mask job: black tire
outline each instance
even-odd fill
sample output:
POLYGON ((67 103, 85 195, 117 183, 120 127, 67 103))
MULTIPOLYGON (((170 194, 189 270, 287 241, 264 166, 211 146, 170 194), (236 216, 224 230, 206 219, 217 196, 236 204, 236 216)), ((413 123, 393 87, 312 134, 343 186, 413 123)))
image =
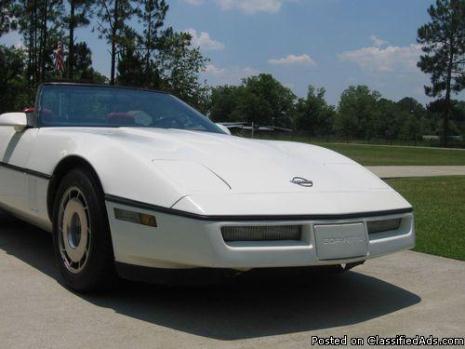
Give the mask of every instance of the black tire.
POLYGON ((90 171, 78 168, 72 170, 63 178, 58 187, 53 206, 53 240, 56 259, 66 286, 73 290, 81 293, 106 290, 112 287, 117 279, 115 269, 114 256, 108 219, 105 205, 103 192, 98 181, 90 171))

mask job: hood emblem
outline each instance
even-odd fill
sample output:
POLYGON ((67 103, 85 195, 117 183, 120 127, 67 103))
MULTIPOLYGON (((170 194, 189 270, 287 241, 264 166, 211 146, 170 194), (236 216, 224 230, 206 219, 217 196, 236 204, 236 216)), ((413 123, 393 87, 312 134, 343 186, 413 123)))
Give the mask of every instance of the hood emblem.
POLYGON ((313 187, 314 184, 313 181, 305 179, 306 178, 298 177, 294 177, 293 179, 292 177, 291 183, 296 184, 303 187, 313 187))

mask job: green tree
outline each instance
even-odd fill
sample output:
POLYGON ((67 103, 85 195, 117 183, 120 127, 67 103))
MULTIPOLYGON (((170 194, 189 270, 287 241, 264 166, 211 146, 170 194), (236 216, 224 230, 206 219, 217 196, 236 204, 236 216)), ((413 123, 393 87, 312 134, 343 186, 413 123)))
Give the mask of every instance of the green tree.
POLYGON ((69 79, 73 79, 76 61, 75 60, 75 30, 80 27, 89 25, 90 21, 89 20, 91 13, 91 8, 94 2, 91 0, 68 0, 69 8, 69 12, 67 16, 65 16, 63 20, 68 29, 68 51, 67 70, 67 74, 69 79))
POLYGON ((63 0, 42 0, 38 6, 39 32, 40 37, 39 46, 39 73, 41 82, 49 78, 49 74, 54 72, 54 66, 52 56, 53 50, 57 47, 57 43, 63 35, 60 28, 61 24, 59 20, 59 17, 63 10, 63 0))
POLYGON ((421 138, 422 134, 422 120, 417 118, 413 115, 407 115, 407 116, 403 121, 400 132, 399 138, 405 140, 412 140, 415 142, 415 146, 420 138, 421 138))
POLYGON ((465 123, 465 101, 455 101, 454 104, 454 110, 456 115, 455 119, 459 122, 461 123, 465 123))
POLYGON ((399 138, 404 139, 418 141, 423 135, 435 133, 435 131, 433 115, 428 112, 424 106, 415 99, 410 97, 405 97, 397 102, 397 105, 400 109, 399 114, 403 118, 399 121, 399 125, 401 128, 399 138), (417 126, 416 130, 412 129, 417 126))
POLYGON ((245 116, 246 121, 264 125, 270 125, 284 127, 292 127, 292 117, 294 113, 294 106, 296 97, 289 88, 284 86, 270 74, 261 74, 247 78, 243 83, 244 87, 241 100, 240 109, 241 113, 245 116))
POLYGON ((315 89, 313 86, 309 86, 307 96, 306 98, 299 98, 295 107, 295 126, 298 131, 304 131, 313 136, 328 136, 331 132, 335 114, 334 107, 328 105, 325 99, 325 94, 326 92, 324 88, 315 89))
POLYGON ((171 32, 170 28, 166 29, 163 29, 165 20, 169 7, 165 0, 142 0, 143 10, 139 12, 139 17, 142 23, 143 28, 142 33, 139 38, 143 59, 143 68, 144 72, 142 82, 145 86, 155 88, 160 88, 161 83, 160 78, 160 68, 157 63, 159 50, 161 47, 162 38, 171 32))
MULTIPOLYGON (((450 119, 449 136, 455 136, 459 135, 464 134, 465 130, 465 102, 455 100, 451 100, 451 110, 450 119)), ((428 105, 428 111, 431 116, 432 114, 432 121, 435 125, 433 124, 434 133, 439 134, 443 134, 443 123, 439 122, 441 114, 444 109, 445 100, 438 100, 433 102, 428 105)))
POLYGON ((465 0, 436 0, 436 3, 427 10, 432 20, 418 29, 418 43, 422 46, 423 54, 420 59, 418 65, 423 72, 431 75, 431 85, 425 87, 425 93, 429 96, 444 100, 443 108, 442 142, 444 146, 448 146, 449 128, 449 121, 451 110, 451 97, 453 93, 457 93, 465 88, 465 0))
POLYGON ((217 87, 212 90, 210 109, 210 113, 213 120, 220 121, 243 122, 254 123, 258 125, 272 125, 284 127, 291 127, 293 123, 294 108, 296 97, 288 88, 284 86, 270 74, 260 74, 243 80, 241 86, 223 86, 217 87))
POLYGON ((100 38, 104 38, 110 46, 110 57, 111 61, 110 76, 110 83, 111 85, 115 84, 117 56, 122 46, 124 45, 127 23, 134 15, 137 11, 136 2, 131 0, 99 0, 97 3, 97 16, 99 20, 97 28, 100 34, 100 38))
POLYGON ((15 7, 15 1, 13 0, 0 0, 0 37, 5 33, 9 32, 10 29, 16 29, 16 20, 14 15, 15 7))
POLYGON ((160 40, 157 57, 158 67, 162 81, 161 88, 169 91, 196 107, 204 111, 207 99, 208 88, 199 81, 199 74, 204 70, 208 60, 203 56, 198 48, 192 48, 191 43, 192 36, 188 33, 180 32, 175 32, 172 28, 168 28, 165 32, 164 36, 160 40))
POLYGON ((424 118, 426 114, 426 110, 424 106, 414 98, 410 97, 405 97, 397 102, 397 106, 404 112, 408 113, 414 116, 418 119, 424 118))
MULTIPOLYGON (((74 43, 74 65, 73 74, 74 80, 79 81, 91 83, 105 83, 107 79, 102 75, 94 70, 92 66, 92 53, 85 42, 74 43)), ((68 65, 67 60, 64 64, 68 65)))
POLYGON ((137 35, 127 27, 125 36, 126 36, 125 42, 122 46, 120 52, 117 69, 118 70, 117 79, 118 84, 129 86, 139 86, 150 87, 144 84, 145 79, 144 62, 142 57, 137 48, 137 35))
POLYGON ((385 98, 381 98, 377 103, 377 108, 376 117, 374 121, 375 135, 376 138, 380 138, 390 142, 394 139, 397 139, 399 136, 403 121, 409 115, 403 111, 399 104, 385 98))
POLYGON ((244 121, 243 116, 239 114, 237 110, 242 87, 225 85, 212 88, 211 93, 209 110, 210 116, 213 121, 220 122, 237 122, 244 121))
POLYGON ((465 101, 456 101, 454 104, 453 113, 457 126, 459 130, 459 133, 462 137, 464 142, 465 140, 465 101))
POLYGON ((460 130, 460 132, 465 138, 465 101, 456 101, 454 102, 453 115, 455 120, 460 130))
POLYGON ((27 106, 30 102, 27 98, 26 82, 24 78, 25 74, 25 55, 22 49, 8 48, 4 46, 0 46, 0 113, 19 110, 27 106))
POLYGON ((192 105, 202 110, 206 110, 209 90, 199 79, 199 75, 205 68, 207 60, 201 53, 199 49, 191 46, 192 36, 188 33, 174 31, 172 27, 164 27, 165 19, 169 8, 165 0, 140 0, 143 6, 136 11, 142 26, 142 32, 138 32, 126 26, 120 30, 120 40, 118 50, 118 71, 117 82, 121 84, 165 90, 178 96, 192 105))
POLYGON ((60 15, 63 11, 63 4, 62 0, 18 0, 17 2, 15 15, 18 20, 19 30, 23 37, 27 52, 27 74, 32 88, 42 81, 50 79, 55 76, 55 72, 53 60, 53 50, 57 47, 57 43, 63 35, 61 27, 60 15))
POLYGON ((375 125, 378 117, 378 112, 377 103, 381 97, 378 91, 372 91, 366 86, 351 86, 342 93, 338 108, 338 112, 335 124, 336 131, 342 136, 348 140, 351 138, 360 138, 368 140, 372 138, 376 135, 376 129, 375 125))

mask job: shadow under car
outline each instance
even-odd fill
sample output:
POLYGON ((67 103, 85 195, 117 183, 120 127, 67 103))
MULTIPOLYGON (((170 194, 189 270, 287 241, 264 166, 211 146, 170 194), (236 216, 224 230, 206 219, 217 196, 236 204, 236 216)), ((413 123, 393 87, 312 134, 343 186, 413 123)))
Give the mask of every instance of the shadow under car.
MULTIPOLYGON (((131 282, 123 282, 115 289, 105 294, 87 295, 79 295, 83 299, 99 307, 112 309, 117 313, 154 324, 197 335, 222 340, 234 340, 286 334, 305 331, 327 329, 359 323, 389 314, 416 304, 422 301, 420 297, 400 287, 370 276, 352 271, 344 274, 331 274, 306 270, 298 270, 287 272, 260 271, 256 270, 242 275, 226 282, 213 285, 199 286, 169 287, 131 282)), ((52 240, 49 234, 20 221, 6 214, 0 213, 0 249, 30 265, 40 272, 60 281, 60 276, 54 260, 52 240)))

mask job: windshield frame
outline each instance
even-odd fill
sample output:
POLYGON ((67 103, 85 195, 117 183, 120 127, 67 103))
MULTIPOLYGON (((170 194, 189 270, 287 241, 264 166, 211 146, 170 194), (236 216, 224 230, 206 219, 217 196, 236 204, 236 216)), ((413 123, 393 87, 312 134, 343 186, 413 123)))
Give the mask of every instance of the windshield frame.
POLYGON ((116 85, 97 84, 85 83, 59 82, 47 82, 49 83, 44 83, 39 86, 36 98, 34 111, 35 115, 35 127, 42 128, 77 128, 81 127, 86 128, 136 128, 159 129, 172 129, 199 132, 226 134, 219 126, 205 115, 185 102, 181 99, 167 92, 145 88, 116 85), (62 125, 55 125, 42 122, 41 117, 41 103, 44 90, 48 86, 59 86, 70 87, 74 86, 78 87, 95 88, 102 88, 118 90, 138 91, 154 93, 167 95, 174 99, 179 103, 184 104, 186 107, 191 109, 205 119, 205 122, 211 124, 213 130, 204 130, 176 128, 167 128, 152 126, 130 125, 81 125, 76 124, 62 125))

